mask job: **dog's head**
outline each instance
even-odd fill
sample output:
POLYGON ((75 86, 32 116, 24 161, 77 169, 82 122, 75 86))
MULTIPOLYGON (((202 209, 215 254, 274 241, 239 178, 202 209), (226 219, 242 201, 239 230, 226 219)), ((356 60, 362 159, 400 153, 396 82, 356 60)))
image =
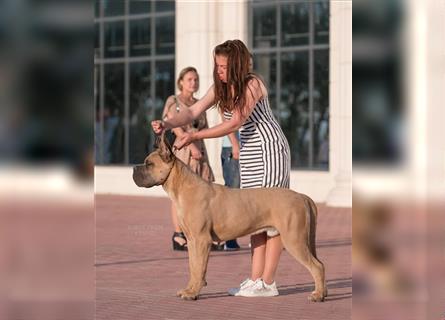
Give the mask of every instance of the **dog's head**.
POLYGON ((172 151, 171 146, 165 137, 165 132, 163 132, 156 142, 157 149, 148 155, 145 159, 143 164, 134 166, 133 175, 133 180, 137 186, 149 188, 158 185, 162 185, 167 179, 174 164, 176 158, 172 151))

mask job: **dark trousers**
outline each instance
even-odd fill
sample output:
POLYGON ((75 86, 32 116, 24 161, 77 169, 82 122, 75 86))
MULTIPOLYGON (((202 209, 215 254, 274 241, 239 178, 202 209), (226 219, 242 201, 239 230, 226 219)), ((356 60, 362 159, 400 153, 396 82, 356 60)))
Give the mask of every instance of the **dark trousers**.
POLYGON ((223 147, 222 149, 221 156, 223 176, 225 182, 225 186, 232 188, 239 188, 240 186, 239 163, 239 159, 233 159, 232 154, 232 147, 223 147))
MULTIPOLYGON (((239 159, 233 159, 232 154, 232 147, 223 147, 222 149, 221 156, 223 176, 225 182, 225 186, 232 188, 239 188, 240 186, 239 163, 239 159)), ((235 246, 239 248, 238 243, 237 245, 236 239, 226 241, 226 245, 233 247, 235 246)))

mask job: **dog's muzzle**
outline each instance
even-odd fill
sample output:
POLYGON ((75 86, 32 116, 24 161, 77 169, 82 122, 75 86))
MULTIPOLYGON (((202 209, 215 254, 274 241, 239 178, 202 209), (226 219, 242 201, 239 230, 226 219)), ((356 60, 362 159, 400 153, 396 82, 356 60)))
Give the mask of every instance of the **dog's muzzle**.
POLYGON ((133 180, 138 187, 143 187, 144 176, 142 172, 142 171, 145 166, 143 165, 137 165, 133 167, 133 180))
POLYGON ((145 165, 137 165, 133 167, 133 180, 138 187, 142 187, 149 188, 158 185, 159 185, 163 182, 160 182, 155 179, 148 173, 146 168, 145 165))

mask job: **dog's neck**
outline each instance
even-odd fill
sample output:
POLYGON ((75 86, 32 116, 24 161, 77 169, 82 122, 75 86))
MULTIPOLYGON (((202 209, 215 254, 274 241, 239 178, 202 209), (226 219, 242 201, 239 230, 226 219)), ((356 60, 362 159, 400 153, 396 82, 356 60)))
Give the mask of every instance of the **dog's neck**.
POLYGON ((207 184, 207 182, 199 176, 191 171, 180 159, 176 159, 173 165, 168 177, 162 185, 164 189, 173 201, 175 201, 180 197, 181 191, 185 188, 193 188, 198 185, 203 183, 207 184))

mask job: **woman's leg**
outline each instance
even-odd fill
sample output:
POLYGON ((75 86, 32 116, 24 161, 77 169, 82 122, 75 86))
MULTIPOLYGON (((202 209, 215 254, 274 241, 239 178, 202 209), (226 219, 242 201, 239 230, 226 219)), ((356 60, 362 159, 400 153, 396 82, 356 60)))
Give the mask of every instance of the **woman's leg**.
POLYGON ((282 246, 281 237, 282 236, 278 235, 273 237, 267 237, 265 245, 265 257, 264 270, 262 276, 263 281, 267 284, 272 284, 274 280, 280 257, 282 250, 282 246))
POLYGON ((252 264, 251 279, 255 281, 256 279, 261 278, 264 272, 265 263, 266 249, 266 244, 267 236, 266 232, 265 232, 251 236, 251 251, 252 255, 251 260, 252 264))
MULTIPOLYGON (((174 229, 175 232, 181 232, 182 230, 180 228, 177 215, 176 208, 173 202, 172 201, 171 208, 171 212, 172 222, 174 229)), ((182 238, 177 236, 178 237, 174 237, 174 240, 182 246, 187 241, 182 238)))

